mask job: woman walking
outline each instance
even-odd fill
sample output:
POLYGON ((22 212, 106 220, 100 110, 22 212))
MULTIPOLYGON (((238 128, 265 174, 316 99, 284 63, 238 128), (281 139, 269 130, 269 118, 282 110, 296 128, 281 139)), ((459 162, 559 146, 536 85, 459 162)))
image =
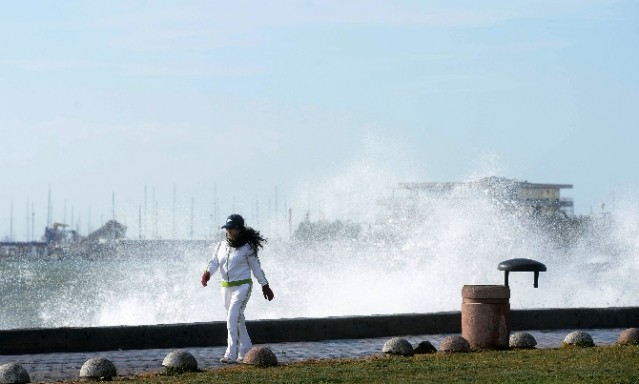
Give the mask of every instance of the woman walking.
POLYGON ((221 228, 226 230, 226 241, 219 242, 213 255, 206 268, 201 281, 202 285, 206 287, 211 275, 219 269, 221 277, 221 291, 225 308, 227 312, 227 327, 228 335, 226 352, 220 361, 229 364, 242 362, 244 355, 251 349, 252 344, 246 328, 244 312, 252 291, 252 283, 251 272, 261 286, 264 298, 270 301, 275 298, 259 262, 258 251, 266 240, 259 232, 250 227, 245 227, 243 217, 238 214, 231 214, 227 219, 225 224, 221 228))

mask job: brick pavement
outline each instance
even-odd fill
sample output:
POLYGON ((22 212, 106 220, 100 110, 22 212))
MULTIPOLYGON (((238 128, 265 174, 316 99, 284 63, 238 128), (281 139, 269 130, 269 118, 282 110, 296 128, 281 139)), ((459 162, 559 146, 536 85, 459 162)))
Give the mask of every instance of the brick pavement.
MULTIPOLYGON (((89 359, 95 357, 104 357, 113 362, 116 367, 119 376, 130 376, 146 373, 158 373, 163 370, 162 361, 173 349, 148 349, 144 350, 125 350, 98 352, 36 354, 20 355, 0 355, 0 365, 11 362, 18 362, 28 371, 32 382, 52 382, 58 380, 78 378, 81 366, 89 359)), ((264 344, 272 349, 281 364, 311 359, 350 358, 365 357, 380 354, 383 344, 390 338, 375 338, 373 339, 338 340, 311 342, 264 344)), ((184 348, 196 357, 200 369, 215 369, 223 366, 219 361, 226 347, 199 348, 184 348)), ((561 331, 529 331, 537 340, 539 348, 557 348, 570 330, 561 331)), ((598 330, 586 330, 592 335, 596 345, 613 345, 622 329, 598 330)), ((430 340, 436 347, 447 334, 438 335, 406 336, 407 340, 414 344, 424 340, 430 340)))
MULTIPOLYGON (((146 373, 158 373, 163 370, 162 361, 173 349, 147 349, 145 350, 136 350, 72 353, 60 353, 17 355, 0 355, 0 365, 11 362, 16 362, 22 365, 28 372, 32 382, 49 382, 57 380, 78 378, 81 366, 90 358, 103 357, 113 362, 116 367, 119 376, 130 376, 146 373)), ((382 346, 386 339, 363 339, 361 340, 343 340, 320 342, 290 343, 264 344, 272 349, 277 356, 280 363, 286 363, 308 359, 325 358, 364 357, 380 352, 382 346)), ((199 369, 216 369, 225 365, 218 361, 224 355, 225 347, 211 347, 209 348, 183 348, 195 356, 199 369)))

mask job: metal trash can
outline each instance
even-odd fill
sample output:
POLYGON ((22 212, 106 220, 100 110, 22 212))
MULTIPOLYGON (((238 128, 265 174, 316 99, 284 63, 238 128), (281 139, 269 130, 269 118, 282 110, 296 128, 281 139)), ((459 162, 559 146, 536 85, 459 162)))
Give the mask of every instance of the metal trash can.
POLYGON ((462 290, 462 336, 469 342, 472 349, 509 349, 510 324, 510 288, 503 285, 465 285, 462 290))

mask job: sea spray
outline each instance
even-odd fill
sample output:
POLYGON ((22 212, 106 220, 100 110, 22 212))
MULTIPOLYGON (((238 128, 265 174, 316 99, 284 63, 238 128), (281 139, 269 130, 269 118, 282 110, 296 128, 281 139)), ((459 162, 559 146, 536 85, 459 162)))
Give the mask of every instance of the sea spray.
MULTIPOLYGON (((637 306, 637 224, 639 215, 632 202, 622 212, 581 218, 576 226, 559 226, 481 193, 471 195, 453 190, 451 194, 418 196, 401 215, 393 215, 383 196, 367 203, 352 204, 348 217, 336 213, 319 220, 308 219, 309 223, 342 224, 342 228, 357 227, 358 231, 339 231, 330 236, 297 236, 295 232, 269 233, 270 241, 260 255, 263 267, 275 293, 275 301, 265 302, 256 286, 246 312, 248 319, 311 317, 419 312, 458 311, 461 304, 461 287, 466 284, 503 284, 503 273, 497 270, 498 263, 506 259, 522 257, 538 260, 547 265, 548 271, 541 274, 538 290, 532 287, 532 275, 514 273, 510 279, 512 308, 591 307, 637 306), (363 216, 358 214, 358 209, 368 209, 363 216)), ((224 321, 225 316, 215 275, 207 288, 200 286, 200 276, 211 251, 208 246, 179 253, 152 248, 134 255, 104 255, 100 258, 53 261, 3 261, 0 271, 2 306, 0 310, 0 329, 43 327, 124 325, 224 321)))

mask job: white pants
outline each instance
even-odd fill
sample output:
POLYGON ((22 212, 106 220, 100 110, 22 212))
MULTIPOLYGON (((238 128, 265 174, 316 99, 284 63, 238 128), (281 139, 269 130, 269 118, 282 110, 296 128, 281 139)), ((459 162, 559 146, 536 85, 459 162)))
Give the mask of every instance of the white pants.
POLYGON ((246 353, 251 349, 252 343, 247 331, 245 323, 244 311, 251 295, 252 288, 252 284, 242 284, 244 285, 229 287, 222 287, 221 290, 225 308, 227 312, 227 329, 228 333, 227 343, 228 345, 224 357, 234 360, 238 358, 243 358, 246 353))

